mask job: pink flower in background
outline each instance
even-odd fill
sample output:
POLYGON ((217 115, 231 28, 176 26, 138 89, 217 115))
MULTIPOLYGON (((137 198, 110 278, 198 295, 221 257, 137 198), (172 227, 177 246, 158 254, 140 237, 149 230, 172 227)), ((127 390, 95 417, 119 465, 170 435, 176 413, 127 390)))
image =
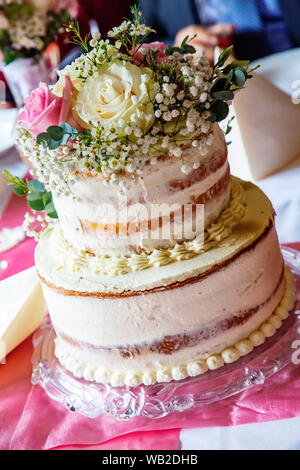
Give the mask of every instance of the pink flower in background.
POLYGON ((165 50, 167 47, 164 43, 156 41, 155 42, 147 43, 142 44, 139 48, 137 47, 132 51, 131 52, 135 57, 134 63, 138 66, 141 65, 144 59, 145 54, 150 50, 158 50, 157 58, 161 61, 165 60, 167 57, 165 53, 165 50))
POLYGON ((71 15, 72 16, 76 16, 78 12, 78 1, 76 0, 29 0, 29 4, 30 2, 36 9, 38 11, 42 13, 46 13, 50 11, 54 11, 52 12, 57 13, 64 9, 68 11, 71 15))
POLYGON ((2 13, 0 13, 0 29, 3 30, 7 30, 9 27, 9 22, 6 16, 2 13))
POLYGON ((74 17, 78 15, 78 6, 79 8, 78 1, 76 0, 55 0, 53 8, 54 12, 58 13, 63 9, 68 10, 72 17, 74 17))
POLYGON ((60 125, 61 122, 67 122, 74 128, 80 130, 82 129, 78 123, 74 119, 72 115, 72 98, 73 86, 69 77, 65 77, 65 79, 62 97, 59 97, 50 91, 48 85, 44 83, 41 83, 40 87, 34 90, 31 95, 26 101, 25 109, 20 114, 18 118, 20 122, 20 126, 28 130, 32 134, 36 136, 40 133, 45 132, 50 125, 60 125))

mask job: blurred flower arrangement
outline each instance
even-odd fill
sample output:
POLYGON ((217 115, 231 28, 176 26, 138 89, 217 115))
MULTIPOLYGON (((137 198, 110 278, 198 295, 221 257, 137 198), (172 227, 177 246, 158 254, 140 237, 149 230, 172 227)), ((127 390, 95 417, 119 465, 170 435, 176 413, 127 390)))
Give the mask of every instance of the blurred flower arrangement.
POLYGON ((0 50, 2 51, 4 63, 6 65, 19 58, 39 58, 48 45, 52 42, 68 19, 70 14, 74 16, 77 10, 77 0, 0 0, 0 50))

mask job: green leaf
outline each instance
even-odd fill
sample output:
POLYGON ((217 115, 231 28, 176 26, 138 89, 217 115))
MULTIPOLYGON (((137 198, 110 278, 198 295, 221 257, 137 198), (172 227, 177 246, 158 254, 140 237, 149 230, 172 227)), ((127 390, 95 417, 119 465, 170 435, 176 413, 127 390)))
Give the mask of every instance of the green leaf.
POLYGON ((235 116, 232 116, 227 123, 226 129, 224 133, 226 135, 227 135, 231 132, 232 128, 231 124, 232 122, 235 118, 235 116))
POLYGON ((62 128, 65 134, 70 134, 70 136, 73 132, 73 129, 70 124, 69 124, 65 122, 61 122, 60 124, 60 128, 62 128))
POLYGON ((47 132, 43 132, 43 133, 38 134, 37 139, 37 144, 39 145, 43 145, 44 147, 48 147, 50 142, 50 137, 48 133, 47 132))
POLYGON ((228 115, 229 111, 229 107, 227 103, 223 101, 219 100, 218 100, 214 102, 213 102, 210 109, 211 113, 215 114, 216 118, 216 121, 219 122, 225 119, 228 115))
POLYGON ((188 54, 192 54, 196 53, 196 49, 192 46, 190 45, 186 45, 184 48, 184 53, 188 54))
POLYGON ((239 87, 243 87, 246 81, 246 76, 244 70, 240 68, 239 68, 235 70, 234 71, 234 75, 233 82, 239 87))
POLYGON ((247 67, 248 63, 249 65, 249 60, 237 60, 230 63, 223 69, 223 73, 225 74, 229 73, 230 70, 235 70, 233 69, 247 67))
POLYGON ((211 94, 212 94, 217 91, 225 90, 226 88, 226 84, 227 80, 226 78, 222 78, 218 80, 217 80, 213 86, 211 90, 211 94))
POLYGON ((179 47, 173 47, 172 49, 172 53, 175 52, 177 52, 182 53, 183 49, 179 47))
POLYGON ((219 57, 216 65, 214 66, 217 67, 222 67, 228 59, 233 50, 233 46, 230 46, 221 53, 219 57))
POLYGON ((225 85, 225 88, 230 88, 230 85, 233 77, 234 71, 232 70, 230 70, 227 77, 225 85))
POLYGON ((43 211, 45 208, 42 198, 43 197, 43 193, 41 192, 33 192, 27 195, 27 201, 30 208, 36 211, 43 211))
POLYGON ((61 145, 61 140, 55 140, 51 138, 50 137, 49 148, 51 150, 53 150, 57 148, 61 145))
POLYGON ((52 196, 51 192, 49 192, 45 190, 43 193, 42 197, 42 201, 43 201, 45 207, 46 207, 48 203, 52 202, 52 196))
POLYGON ((40 181, 36 180, 30 180, 28 183, 28 187, 31 192, 36 192, 34 191, 42 192, 44 191, 44 187, 42 183, 40 181))
POLYGON ((184 48, 187 43, 187 42, 189 39, 189 35, 186 35, 181 44, 181 48, 184 48))
POLYGON ((19 196, 23 196, 27 194, 28 192, 27 188, 21 185, 16 185, 14 188, 14 193, 19 196))
POLYGON ((47 128, 47 133, 49 134, 50 138, 56 141, 60 141, 62 138, 64 134, 64 130, 60 126, 56 126, 54 125, 47 128))
POLYGON ((211 94, 212 98, 213 98, 217 100, 230 101, 233 99, 234 95, 234 93, 230 90, 219 90, 221 91, 217 91, 211 94))
POLYGON ((16 51, 10 50, 5 50, 4 52, 4 56, 3 61, 4 59, 4 64, 7 65, 11 63, 19 57, 19 55, 16 51))
POLYGON ((45 207, 45 211, 48 216, 52 218, 58 218, 58 216, 55 208, 53 202, 49 202, 45 207))

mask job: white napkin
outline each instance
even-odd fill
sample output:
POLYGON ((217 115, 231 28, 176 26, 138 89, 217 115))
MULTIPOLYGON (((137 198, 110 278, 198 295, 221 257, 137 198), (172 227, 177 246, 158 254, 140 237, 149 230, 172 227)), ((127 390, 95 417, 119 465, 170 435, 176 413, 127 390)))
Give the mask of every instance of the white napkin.
MULTIPOLYGON (((293 104, 291 96, 285 93, 261 76, 257 75, 247 82, 246 88, 236 95, 234 105, 236 117, 244 147, 244 155, 235 155, 233 159, 244 158, 248 159, 242 163, 248 165, 254 179, 261 179, 279 170, 300 156, 300 105, 293 104)), ((231 138, 236 138, 236 132, 231 138)))
POLYGON ((0 282, 0 361, 4 360, 6 355, 11 351, 30 335, 34 330, 40 326, 43 320, 45 309, 44 299, 41 286, 36 271, 35 266, 29 269, 6 279, 0 282))

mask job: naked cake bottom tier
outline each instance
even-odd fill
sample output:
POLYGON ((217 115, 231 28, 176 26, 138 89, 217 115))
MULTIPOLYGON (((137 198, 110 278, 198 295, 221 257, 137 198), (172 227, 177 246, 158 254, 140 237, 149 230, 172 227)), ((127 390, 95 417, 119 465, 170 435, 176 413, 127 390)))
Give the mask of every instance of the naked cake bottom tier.
POLYGON ((56 335, 56 354, 62 364, 76 376, 116 386, 146 384, 182 379, 188 376, 194 376, 229 363, 250 352, 278 329, 292 307, 294 294, 291 274, 284 264, 274 224, 274 215, 272 207, 265 195, 254 185, 237 180, 244 193, 245 212, 242 219, 232 230, 230 234, 208 249, 200 251, 187 259, 180 257, 165 265, 152 266, 140 271, 133 269, 118 275, 87 269, 89 265, 83 254, 72 267, 59 252, 60 238, 55 236, 58 226, 44 235, 36 251, 36 263, 56 335))

